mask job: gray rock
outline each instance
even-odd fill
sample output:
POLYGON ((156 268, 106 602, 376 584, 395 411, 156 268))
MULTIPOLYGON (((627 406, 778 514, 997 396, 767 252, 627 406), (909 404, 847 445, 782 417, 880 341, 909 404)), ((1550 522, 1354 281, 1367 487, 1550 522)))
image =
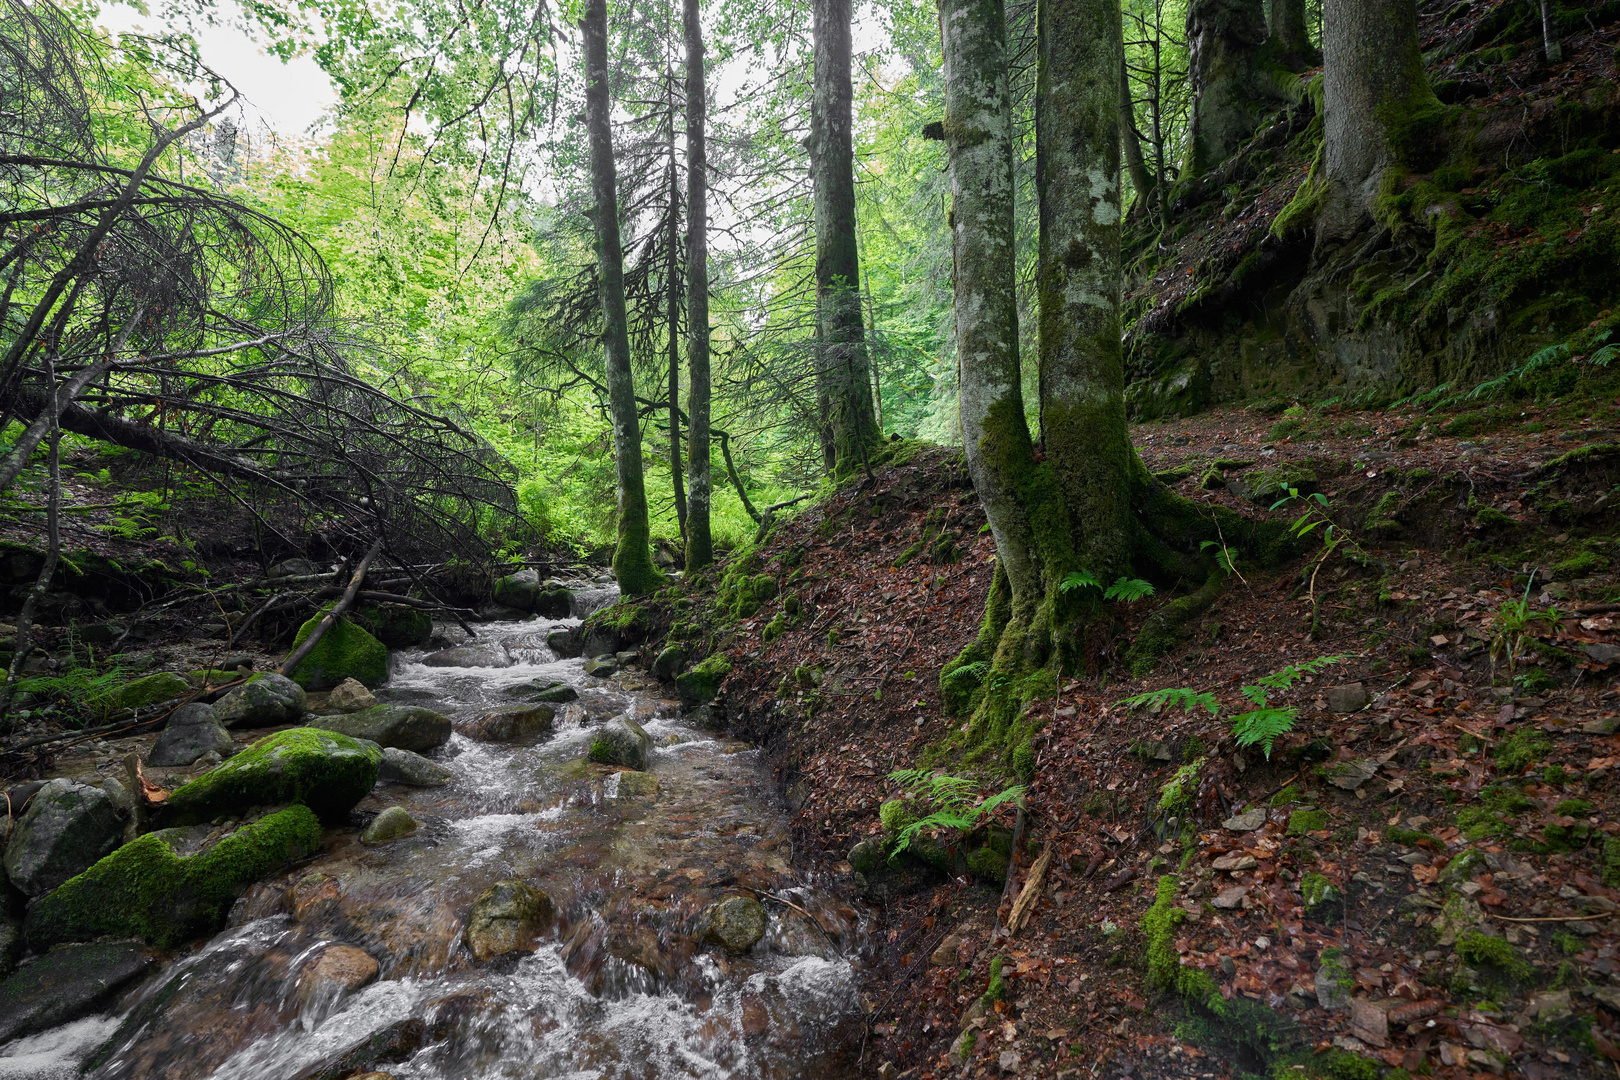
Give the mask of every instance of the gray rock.
POLYGON ((123 834, 123 818, 111 797, 100 789, 56 778, 35 794, 5 850, 3 866, 13 885, 32 898, 47 893, 94 864, 118 844, 123 834))
POLYGON ((330 691, 327 697, 327 704, 330 708, 345 712, 355 712, 374 707, 380 703, 372 691, 355 679, 346 678, 330 691))
POLYGON ((260 673, 238 688, 232 689, 214 705, 215 718, 227 728, 241 727, 252 728, 300 722, 307 710, 307 696, 304 688, 288 677, 275 673, 260 673))
POLYGON ((1329 768, 1329 782, 1339 788, 1352 791, 1359 789, 1371 779, 1378 770, 1378 762, 1368 759, 1337 763, 1329 768))
POLYGON ((527 709, 501 710, 483 713, 468 720, 455 721, 455 730, 465 737, 484 742, 509 742, 551 733, 556 710, 549 704, 541 704, 527 709))
POLYGON ((561 619, 570 617, 572 606, 572 593, 567 588, 551 584, 543 584, 536 595, 533 607, 535 613, 546 618, 561 619))
POLYGON ((1355 986, 1347 967, 1338 957, 1324 957, 1314 976, 1314 983, 1318 1005, 1329 1011, 1339 1011, 1349 1008, 1351 999, 1350 990, 1355 986))
POLYGON ((476 900, 469 914, 464 935, 465 942, 477 959, 484 960, 515 951, 532 952, 553 918, 554 908, 549 895, 518 880, 509 879, 495 883, 476 900))
POLYGON ((614 718, 604 725, 592 740, 589 751, 589 759, 603 764, 624 766, 641 772, 647 769, 652 747, 651 736, 638 724, 624 715, 614 718))
POLYGON ((710 909, 703 938, 721 946, 734 953, 744 953, 764 936, 766 925, 766 913, 761 903, 751 897, 733 896, 720 901, 710 909))
POLYGON ((616 674, 619 665, 616 659, 610 655, 601 655, 586 660, 583 669, 586 675, 603 678, 616 674))
POLYGON ((662 681, 672 681, 685 665, 687 660, 687 654, 680 645, 671 645, 660 651, 653 663, 651 672, 654 677, 662 681))
POLYGON ((189 766, 211 752, 224 756, 233 749, 233 740, 226 728, 217 720, 215 711, 211 706, 193 703, 179 708, 170 718, 146 759, 146 765, 157 767, 189 766))
POLYGON ((1601 665, 1609 665, 1620 661, 1620 646, 1606 643, 1587 643, 1579 646, 1592 660, 1601 665))
POLYGON ((383 759, 380 774, 380 780, 420 787, 440 786, 449 782, 455 776, 451 771, 438 763, 412 752, 395 747, 388 747, 383 750, 383 759))
POLYGON ((423 657, 421 663, 431 667, 506 668, 514 665, 515 661, 503 646, 497 645, 463 646, 442 650, 423 657))
POLYGON ((310 718, 308 727, 338 732, 355 738, 368 740, 382 747, 395 747, 420 753, 434 749, 448 741, 452 732, 451 720, 435 711, 415 706, 383 705, 356 713, 310 718))
POLYGON ((546 636, 546 644, 559 658, 571 658, 579 655, 579 648, 575 640, 575 636, 572 630, 568 628, 557 628, 548 632, 546 636))
POLYGON ((1225 828, 1233 831, 1242 832, 1257 831, 1267 822, 1267 810, 1263 807, 1255 807, 1226 820, 1223 824, 1225 828))
POLYGON ((621 667, 627 667, 633 665, 637 662, 639 654, 636 650, 623 650, 616 653, 614 658, 621 667))
POLYGON ((0 979, 4 979, 13 971, 23 943, 23 925, 21 920, 0 909, 0 979))
POLYGON ((1364 684, 1359 682, 1327 688, 1324 692, 1324 696, 1331 711, 1341 714, 1353 713, 1367 706, 1371 700, 1364 684))
POLYGON ((69 945, 52 950, 16 971, 0 985, 0 1043, 28 1033, 45 1030, 94 1012, 111 1001, 116 993, 160 961, 157 953, 132 942, 69 945))
POLYGON ((363 831, 360 837, 360 842, 369 846, 380 845, 413 834, 420 825, 402 806, 392 806, 381 812, 363 831))
POLYGON ((493 599, 497 604, 526 612, 534 609, 540 582, 538 572, 533 569, 525 569, 495 581, 493 589, 493 599))
POLYGON ((319 572, 314 563, 309 560, 301 558, 292 558, 271 566, 267 572, 267 577, 273 579, 288 577, 300 577, 313 575, 319 572))
POLYGON ((592 627, 582 635, 580 655, 595 657, 616 654, 622 647, 622 641, 619 632, 611 627, 599 625, 592 627))
POLYGON ((510 687, 503 691, 504 696, 518 698, 538 703, 561 704, 576 700, 579 696, 577 690, 568 684, 556 681, 543 682, 537 681, 510 687))

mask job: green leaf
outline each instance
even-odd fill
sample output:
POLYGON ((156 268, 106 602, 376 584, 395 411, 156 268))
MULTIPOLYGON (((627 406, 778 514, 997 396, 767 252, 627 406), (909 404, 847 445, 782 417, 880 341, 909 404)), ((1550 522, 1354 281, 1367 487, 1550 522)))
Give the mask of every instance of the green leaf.
POLYGON ((1195 691, 1189 688, 1167 688, 1126 698, 1116 703, 1131 708, 1159 706, 1164 707, 1179 707, 1186 712, 1192 712, 1194 708, 1201 707, 1212 715, 1218 715, 1220 708, 1219 702, 1212 693, 1195 691))
POLYGON ((1104 592, 1104 597, 1108 600, 1121 600, 1130 602, 1154 595, 1155 589, 1153 585, 1145 580, 1129 578, 1122 576, 1104 592))
POLYGON ((1271 708, 1263 707, 1232 717, 1230 722, 1238 745, 1249 746, 1258 745, 1262 747, 1265 757, 1269 760, 1275 739, 1291 730, 1298 713, 1295 708, 1271 708))
POLYGON ((1060 584, 1060 592, 1065 593, 1077 588, 1102 588, 1101 584, 1090 571, 1082 570, 1069 573, 1060 584))

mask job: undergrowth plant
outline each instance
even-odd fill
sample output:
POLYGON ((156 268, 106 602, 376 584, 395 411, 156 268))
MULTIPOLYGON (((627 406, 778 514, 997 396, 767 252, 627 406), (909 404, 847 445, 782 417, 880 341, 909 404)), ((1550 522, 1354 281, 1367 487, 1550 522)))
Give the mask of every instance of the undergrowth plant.
POLYGON ((906 825, 898 831, 893 851, 895 856, 906 850, 919 833, 936 828, 953 828, 965 833, 970 832, 998 807, 1008 803, 1020 805, 1025 792, 1024 785, 1014 784, 980 801, 978 785, 970 779, 934 773, 922 768, 892 771, 889 778, 907 789, 912 797, 923 800, 932 808, 929 814, 906 825))
POLYGON ((1069 573, 1059 585, 1060 592, 1067 593, 1073 590, 1088 588, 1100 590, 1105 600, 1130 602, 1152 596, 1156 591, 1154 586, 1146 580, 1121 576, 1111 585, 1105 588, 1088 569, 1069 573))
POLYGON ((17 681, 17 693, 49 701, 80 717, 104 721, 116 710, 112 704, 115 692, 129 680, 138 669, 118 664, 99 670, 92 661, 82 660, 76 650, 70 646, 64 662, 53 674, 25 676, 17 681))
POLYGON ((1341 546, 1345 546, 1364 564, 1371 561, 1371 557, 1329 513, 1330 504, 1327 496, 1319 492, 1304 496, 1293 486, 1284 486, 1286 494, 1271 505, 1273 511, 1296 502, 1304 503, 1304 511, 1287 527, 1291 535, 1302 540, 1320 531, 1321 547, 1311 566, 1308 581, 1308 594, 1311 605, 1311 636, 1315 636, 1320 630, 1319 602, 1315 590, 1315 584, 1321 568, 1341 546))
POLYGON ((1489 656, 1494 684, 1499 659, 1505 658, 1510 680, 1516 678, 1517 657, 1529 640, 1536 636, 1535 629, 1539 623, 1555 631, 1561 620, 1555 605, 1539 612, 1530 605, 1529 596, 1535 576, 1533 572, 1526 586, 1524 595, 1517 599, 1504 601, 1493 614, 1493 634, 1490 645, 1489 656))
MULTIPOLYGON (((1269 699, 1272 692, 1290 688, 1306 675, 1314 675, 1328 666, 1352 659, 1347 654, 1317 658, 1290 665, 1240 688, 1240 694, 1255 707, 1227 719, 1240 746, 1260 746, 1269 761, 1275 739, 1292 730, 1298 712, 1296 707, 1271 705, 1269 699)), ((1221 713, 1222 705, 1213 693, 1186 688, 1168 688, 1127 697, 1118 703, 1131 708, 1148 707, 1179 708, 1188 713, 1200 708, 1215 717, 1221 713)))

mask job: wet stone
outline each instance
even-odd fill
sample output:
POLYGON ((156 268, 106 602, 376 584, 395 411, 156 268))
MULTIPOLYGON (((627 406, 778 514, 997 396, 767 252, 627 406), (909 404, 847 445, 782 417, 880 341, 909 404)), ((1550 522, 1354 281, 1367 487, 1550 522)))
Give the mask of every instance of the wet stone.
POLYGON ((47 1029, 94 1012, 106 1004, 115 994, 158 962, 160 956, 151 950, 132 942, 71 945, 55 949, 17 970, 0 985, 0 1043, 28 1033, 47 1029))
POLYGON ((3 861, 5 873, 15 887, 32 898, 47 893, 95 863, 117 845, 123 834, 123 817, 111 797, 101 789, 58 778, 44 785, 33 797, 7 845, 3 861))
POLYGON ((170 718, 146 759, 146 765, 157 767, 174 767, 191 765, 211 752, 223 756, 233 749, 233 740, 223 724, 217 721, 214 708, 204 704, 194 703, 180 707, 170 718))
POLYGON ((327 694, 327 704, 329 708, 345 713, 358 712, 378 705, 378 700, 374 694, 360 682, 352 678, 346 678, 327 694))
POLYGON ((451 770, 423 756, 395 747, 388 747, 383 750, 383 759, 379 776, 380 780, 419 787, 434 787, 448 783, 454 776, 451 770))
POLYGON ((590 742, 589 755, 591 760, 602 764, 623 766, 638 771, 646 771, 652 749, 651 738, 642 726, 625 716, 618 716, 604 725, 590 742))
POLYGON ((603 678, 616 674, 619 666, 616 658, 611 655, 603 655, 586 660, 583 670, 586 675, 603 678))
POLYGON ((1345 685, 1326 688, 1324 696, 1330 710, 1336 713, 1343 714, 1353 713, 1367 706, 1371 700, 1364 683, 1358 682, 1345 685))
POLYGON ((703 939, 721 946, 734 953, 746 952, 765 935, 766 914, 762 904, 751 897, 733 896, 722 901, 710 909, 703 939))
POLYGON ((467 946, 480 961, 515 951, 532 952, 537 947, 540 936, 546 931, 553 917, 553 905, 549 895, 518 880, 508 879, 494 884, 476 900, 468 916, 464 937, 467 946))
POLYGON ((287 677, 274 673, 264 673, 256 676, 246 683, 229 691, 214 706, 215 718, 228 728, 253 728, 301 722, 307 708, 307 694, 303 687, 287 677))
POLYGON ((424 656, 420 662, 429 667, 504 668, 513 666, 516 662, 503 646, 498 645, 464 646, 447 649, 424 656))
POLYGON ((420 825, 402 806, 392 806, 383 811, 365 828, 360 837, 361 843, 370 846, 381 845, 413 834, 420 825))
POLYGON ((382 705, 355 713, 313 718, 308 723, 309 727, 336 732, 375 743, 384 748, 392 746, 419 753, 433 749, 448 741, 452 732, 451 720, 430 709, 405 705, 382 705))
POLYGON ((482 742, 510 742, 551 733, 555 719, 555 710, 551 705, 542 704, 528 709, 497 710, 480 714, 469 720, 454 721, 454 729, 465 737, 482 742))
POLYGON ((330 1002, 364 987, 377 979, 380 969, 378 962, 364 950, 348 945, 332 945, 323 950, 318 958, 305 967, 299 978, 297 996, 301 1006, 306 1007, 317 1002, 330 1002))

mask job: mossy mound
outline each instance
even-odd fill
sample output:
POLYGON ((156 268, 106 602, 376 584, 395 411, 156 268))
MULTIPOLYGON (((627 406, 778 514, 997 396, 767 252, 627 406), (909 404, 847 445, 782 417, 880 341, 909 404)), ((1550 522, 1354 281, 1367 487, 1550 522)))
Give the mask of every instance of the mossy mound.
MULTIPOLYGON (((308 691, 330 690, 347 678, 353 678, 369 688, 375 688, 387 680, 389 672, 387 647, 359 625, 341 616, 290 674, 291 678, 308 691)), ((323 617, 322 612, 301 625, 294 641, 295 649, 307 639, 323 617)))
POLYGON ((184 676, 173 672, 158 672, 131 680, 109 696, 108 703, 112 709, 137 709, 182 697, 190 693, 192 689, 190 682, 184 676))
POLYGON ((689 705, 703 704, 713 700, 723 680, 731 671, 730 661, 724 653, 715 653, 685 672, 677 676, 675 680, 682 701, 689 705))
POLYGON ((187 857, 176 853, 175 847, 184 842, 186 829, 168 829, 142 836, 110 854, 33 905, 26 921, 26 936, 33 947, 41 950, 62 942, 90 940, 101 936, 140 938, 166 948, 218 931, 236 898, 252 882, 314 852, 320 845, 321 827, 314 813, 306 806, 291 806, 239 829, 205 851, 187 857))
POLYGON ((430 611, 398 604, 373 604, 358 608, 354 613, 355 622, 388 648, 402 648, 425 645, 432 636, 433 620, 430 611))
POLYGON ((326 821, 340 819, 376 785, 382 761, 382 748, 335 732, 299 727, 279 732, 249 746, 236 756, 176 790, 166 804, 168 821, 179 824, 210 820, 218 815, 239 813, 247 807, 296 803, 307 806, 326 821))

